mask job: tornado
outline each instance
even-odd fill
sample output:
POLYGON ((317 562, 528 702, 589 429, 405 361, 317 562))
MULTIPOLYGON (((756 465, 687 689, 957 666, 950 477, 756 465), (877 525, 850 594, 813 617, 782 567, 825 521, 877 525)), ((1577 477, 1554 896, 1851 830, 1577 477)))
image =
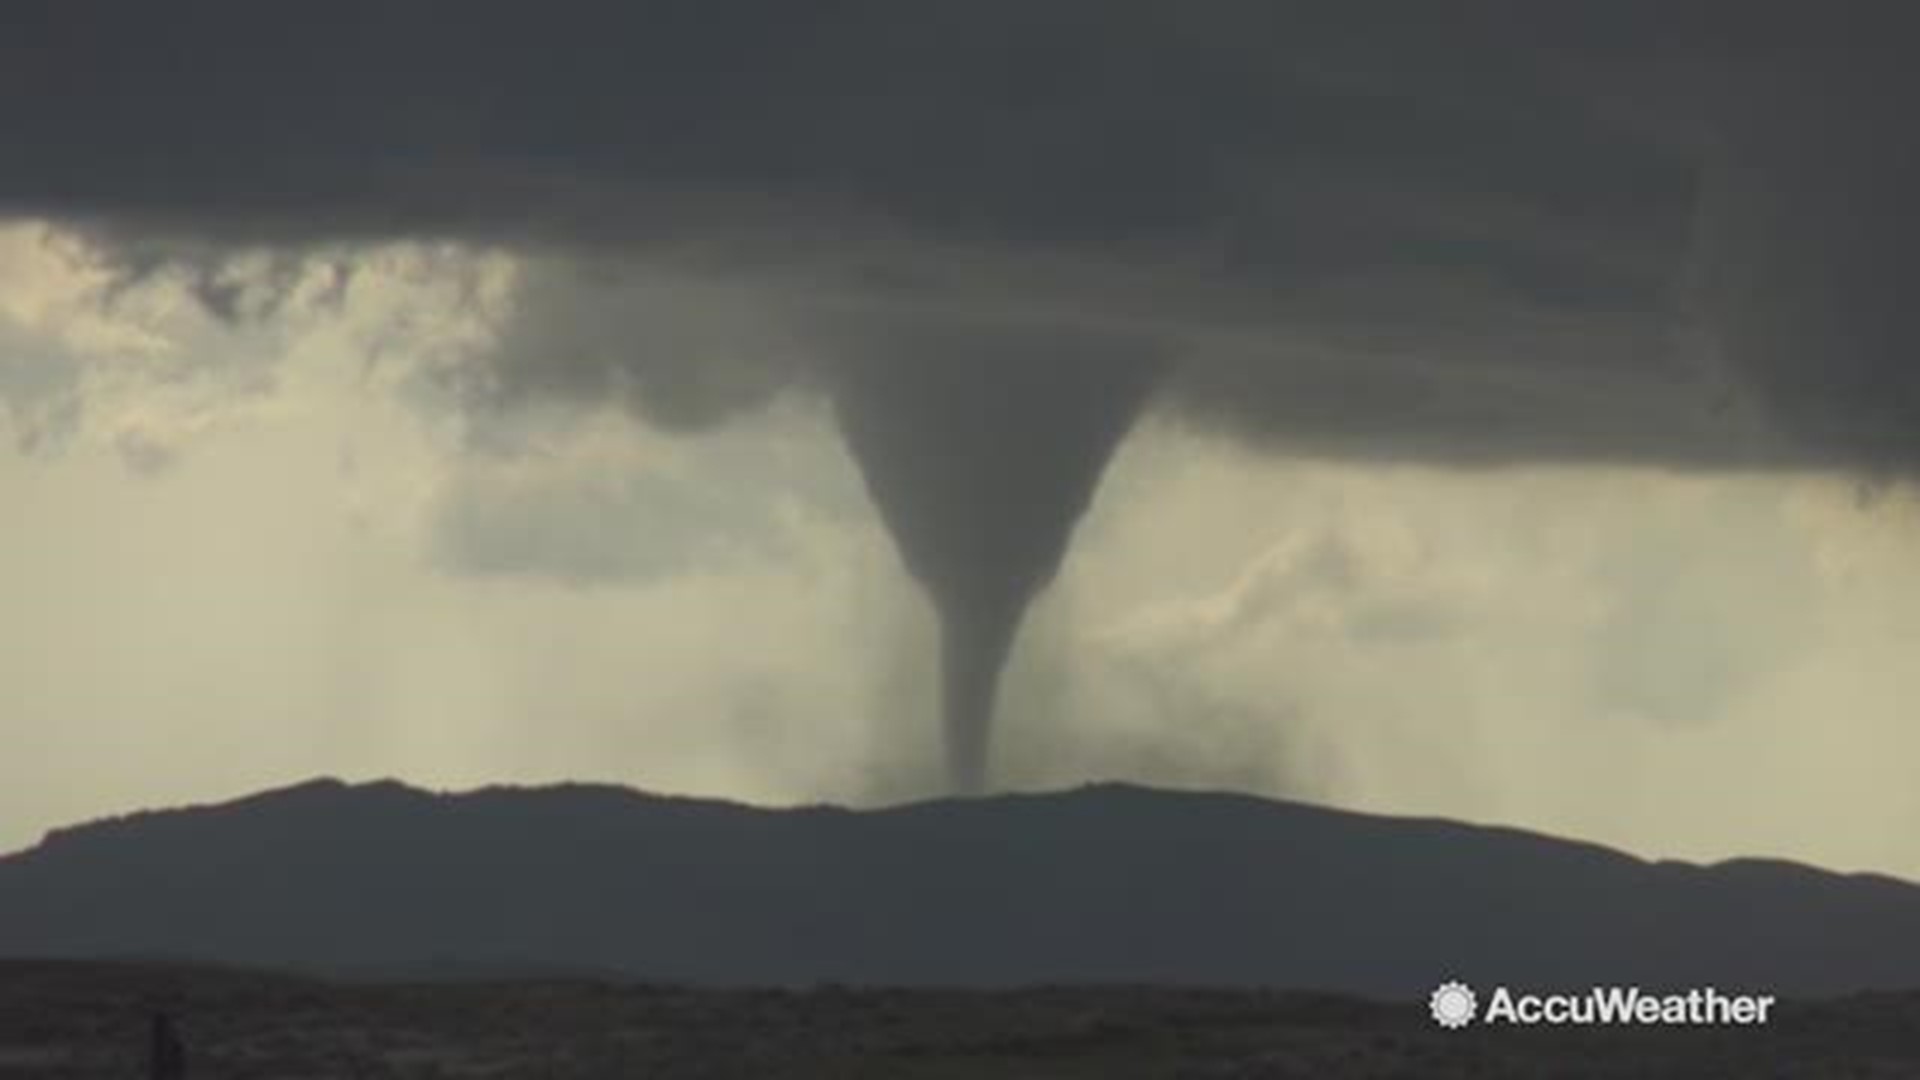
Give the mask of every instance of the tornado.
POLYGON ((937 615, 941 639, 942 719, 950 783, 958 794, 984 790, 998 683, 1027 608, 1055 576, 1114 449, 1133 423, 1162 368, 1155 350, 1141 343, 1083 331, 998 326, 893 333, 838 366, 833 391, 839 426, 906 567, 928 596, 937 615))

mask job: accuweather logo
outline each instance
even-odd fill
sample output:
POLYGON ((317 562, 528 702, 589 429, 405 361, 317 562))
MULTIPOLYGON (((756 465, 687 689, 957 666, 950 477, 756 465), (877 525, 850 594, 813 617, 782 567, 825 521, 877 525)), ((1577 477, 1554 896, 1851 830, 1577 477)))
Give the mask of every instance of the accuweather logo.
POLYGON ((1773 995, 1728 994, 1710 986, 1678 993, 1648 994, 1633 986, 1595 986, 1580 994, 1515 993, 1504 985, 1495 988, 1483 1005, 1472 989, 1463 982, 1450 980, 1442 982, 1429 996, 1429 1010, 1436 1025, 1451 1030, 1462 1029, 1478 1019, 1483 1025, 1506 1024, 1518 1026, 1615 1025, 1748 1026, 1767 1024, 1776 999, 1773 995))
POLYGON ((1474 992, 1466 984, 1456 981, 1447 981, 1439 985, 1430 996, 1430 1011, 1434 1021, 1444 1028, 1455 1029, 1464 1027, 1472 1021, 1478 1008, 1474 992))

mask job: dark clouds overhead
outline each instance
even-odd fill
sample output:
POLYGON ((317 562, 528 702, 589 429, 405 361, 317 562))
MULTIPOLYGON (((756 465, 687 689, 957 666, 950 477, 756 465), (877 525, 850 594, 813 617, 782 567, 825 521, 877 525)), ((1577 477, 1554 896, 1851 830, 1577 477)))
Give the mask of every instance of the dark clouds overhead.
POLYGON ((1583 167, 1618 138, 1581 123, 1580 101, 1527 69, 1540 59, 1482 20, 1403 6, 1387 24, 1363 14, 1245 4, 982 4, 932 11, 875 3, 722 2, 577 7, 536 16, 510 5, 331 5, 297 14, 222 3, 175 12, 69 4, 14 8, 7 52, 11 127, 35 147, 8 194, 45 207, 134 209, 156 216, 217 210, 230 224, 301 232, 453 228, 505 233, 533 221, 582 227, 574 239, 616 238, 642 219, 641 197, 672 190, 872 213, 969 240, 1103 245, 1216 224, 1264 199, 1272 170, 1342 161, 1427 187, 1484 189, 1491 179, 1627 207, 1661 191, 1658 167, 1622 157, 1602 180, 1583 167), (589 217, 594 192, 632 212, 625 222, 589 217), (568 205, 539 205, 541 195, 568 194, 568 205))
MULTIPOLYGON (((1914 84, 1897 52, 1911 18, 1893 6, 1619 4, 1547 12, 1534 5, 979 4, 931 9, 879 3, 656 3, 534 11, 505 5, 137 6, 60 3, 11 6, 0 48, 0 113, 14 150, 0 183, 0 209, 89 223, 141 266, 180 246, 434 236, 651 261, 679 272, 761 282, 810 302, 1036 313, 1065 322, 1178 331, 1188 377, 1171 382, 1175 398, 1246 431, 1312 451, 1481 460, 1596 457, 1905 465, 1912 456, 1911 334, 1900 311, 1915 138, 1900 119, 1914 84), (1736 438, 1726 403, 1752 410, 1769 438, 1736 438)), ((767 375, 714 377, 715 356, 634 356, 634 384, 662 401, 689 394, 696 420, 761 395, 767 375)), ((206 296, 215 307, 259 303, 231 283, 206 296)))

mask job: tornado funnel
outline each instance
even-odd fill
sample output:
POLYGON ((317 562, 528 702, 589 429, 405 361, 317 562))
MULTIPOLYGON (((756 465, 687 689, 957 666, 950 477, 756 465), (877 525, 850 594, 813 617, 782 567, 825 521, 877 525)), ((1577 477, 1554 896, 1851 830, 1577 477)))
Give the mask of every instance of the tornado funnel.
POLYGON ((943 721, 950 781, 957 792, 976 793, 985 786, 998 681, 1029 602, 1053 579, 1114 448, 1134 421, 1160 366, 1143 344, 1080 331, 971 325, 888 335, 872 352, 847 360, 837 370, 834 391, 840 426, 907 568, 926 591, 938 615, 942 641, 943 721))

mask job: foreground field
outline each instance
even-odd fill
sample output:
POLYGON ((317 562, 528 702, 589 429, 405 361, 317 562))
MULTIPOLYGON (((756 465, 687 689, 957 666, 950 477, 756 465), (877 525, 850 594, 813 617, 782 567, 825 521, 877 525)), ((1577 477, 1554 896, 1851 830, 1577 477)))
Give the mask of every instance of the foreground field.
POLYGON ((1548 1031, 1478 1028, 1456 1033, 1437 1030, 1420 1008, 1303 994, 1113 987, 978 992, 821 987, 804 990, 706 990, 578 980, 407 984, 342 983, 192 967, 0 962, 0 1079, 141 1077, 151 1012, 170 1012, 189 1047, 190 1078, 667 1078, 1016 1078, 1567 1077, 1887 1077, 1920 1075, 1920 996, 1886 995, 1817 1003, 1786 1003, 1767 1029, 1548 1031))

